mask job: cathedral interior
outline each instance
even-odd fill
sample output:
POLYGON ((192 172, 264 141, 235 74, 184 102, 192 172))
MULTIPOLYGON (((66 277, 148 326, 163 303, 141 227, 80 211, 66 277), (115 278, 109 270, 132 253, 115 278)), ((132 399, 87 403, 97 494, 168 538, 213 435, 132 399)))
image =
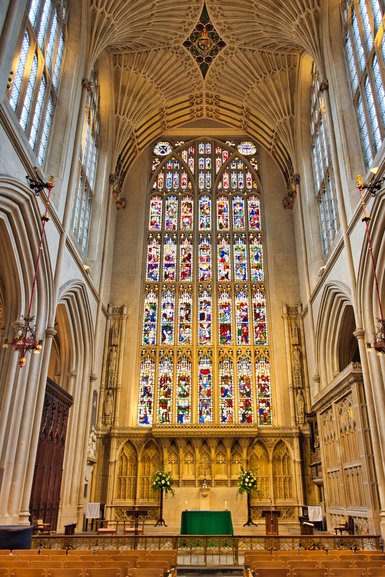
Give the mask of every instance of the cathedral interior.
POLYGON ((321 507, 323 529, 330 532, 350 518, 357 533, 385 535, 385 427, 384 361, 385 345, 385 244, 382 205, 385 200, 385 0, 109 0, 3 0, 0 9, 0 451, 0 525, 29 525, 41 519, 57 532, 70 522, 82 528, 88 503, 102 503, 105 520, 121 520, 132 507, 144 507, 152 524, 159 514, 159 496, 152 485, 155 472, 171 472, 175 493, 164 501, 168 528, 178 532, 183 509, 231 510, 235 532, 242 530, 246 513, 246 499, 236 494, 241 469, 254 471, 258 485, 251 497, 252 516, 257 525, 267 507, 279 510, 282 531, 296 530, 304 507, 321 507))

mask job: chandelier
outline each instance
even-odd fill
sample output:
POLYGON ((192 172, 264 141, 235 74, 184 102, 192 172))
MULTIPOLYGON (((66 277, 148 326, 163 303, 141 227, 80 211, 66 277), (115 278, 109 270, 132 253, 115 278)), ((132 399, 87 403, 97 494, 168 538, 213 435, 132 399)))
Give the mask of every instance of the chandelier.
MULTIPOLYGON (((375 333, 373 342, 367 342, 367 350, 369 351, 375 350, 378 356, 385 354, 385 322, 380 295, 378 280, 376 272, 376 265, 373 253, 373 249, 370 229, 369 225, 371 218, 366 211, 366 204, 364 195, 364 191, 367 190, 374 196, 381 190, 382 185, 385 180, 385 176, 372 183, 365 184, 361 176, 358 176, 356 180, 358 189, 361 196, 361 202, 363 210, 363 215, 361 220, 365 223, 368 246, 372 266, 373 276, 376 292, 376 297, 380 314, 380 318, 377 318, 377 328, 375 333)), ((374 168, 370 170, 374 175, 377 174, 378 168, 374 168)))
POLYGON ((44 342, 36 337, 36 326, 34 323, 34 318, 31 314, 34 294, 36 286, 39 265, 43 247, 43 242, 45 234, 45 228, 46 224, 49 220, 48 214, 49 212, 51 192, 54 186, 54 181, 52 176, 47 182, 43 182, 35 169, 34 178, 26 176, 30 189, 38 196, 45 188, 47 191, 45 206, 45 212, 41 216, 42 223, 40 232, 37 256, 34 265, 34 274, 27 313, 16 323, 17 326, 15 335, 10 343, 6 338, 3 342, 3 348, 8 348, 10 345, 19 355, 19 359, 18 363, 21 368, 26 365, 27 358, 26 356, 29 351, 39 355, 44 342))

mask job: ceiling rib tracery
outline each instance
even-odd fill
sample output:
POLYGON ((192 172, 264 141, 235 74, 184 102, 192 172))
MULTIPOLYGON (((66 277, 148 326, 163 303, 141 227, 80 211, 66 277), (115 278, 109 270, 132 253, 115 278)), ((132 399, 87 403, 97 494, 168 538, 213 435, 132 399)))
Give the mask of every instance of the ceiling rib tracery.
POLYGON ((302 54, 309 53, 318 63, 320 58, 318 20, 320 0, 266 0, 262 3, 258 0, 206 0, 207 14, 218 33, 226 44, 211 62, 203 77, 196 60, 183 45, 201 19, 204 4, 202 0, 193 0, 186 5, 178 0, 129 0, 89 0, 91 16, 91 37, 89 59, 93 63, 105 50, 111 54, 114 72, 115 130, 115 161, 119 160, 119 167, 124 175, 141 149, 164 132, 200 118, 216 120, 247 133, 270 151, 287 177, 292 173, 291 157, 294 149, 294 100, 299 62, 302 54))

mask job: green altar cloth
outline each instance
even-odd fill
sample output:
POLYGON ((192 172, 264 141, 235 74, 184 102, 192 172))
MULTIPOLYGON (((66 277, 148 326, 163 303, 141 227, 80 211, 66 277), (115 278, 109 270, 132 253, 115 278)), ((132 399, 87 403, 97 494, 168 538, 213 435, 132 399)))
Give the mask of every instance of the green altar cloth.
POLYGON ((182 512, 181 519, 181 535, 233 535, 233 528, 231 516, 231 511, 186 511, 188 510, 182 512))

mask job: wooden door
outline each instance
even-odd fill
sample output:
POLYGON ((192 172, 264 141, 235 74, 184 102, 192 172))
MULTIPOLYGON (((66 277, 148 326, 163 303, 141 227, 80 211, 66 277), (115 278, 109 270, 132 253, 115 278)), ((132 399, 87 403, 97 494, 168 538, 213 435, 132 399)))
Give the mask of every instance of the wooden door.
POLYGON ((50 379, 47 379, 46 391, 39 438, 30 503, 31 522, 35 525, 38 518, 49 524, 50 530, 56 530, 60 500, 60 493, 66 435, 69 411, 73 401, 72 396, 50 379))

